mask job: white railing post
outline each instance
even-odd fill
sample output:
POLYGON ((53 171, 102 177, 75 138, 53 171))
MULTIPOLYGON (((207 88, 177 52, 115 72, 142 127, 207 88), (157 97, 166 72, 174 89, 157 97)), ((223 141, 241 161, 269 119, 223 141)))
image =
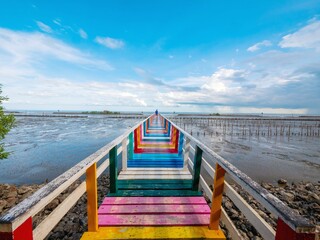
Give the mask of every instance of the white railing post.
POLYGON ((188 160, 190 148, 190 139, 186 137, 185 138, 186 142, 185 140, 184 151, 184 163, 183 167, 184 165, 183 169, 186 170, 187 170, 188 166, 188 160))
POLYGON ((122 141, 122 170, 127 170, 127 137, 125 137, 122 141))

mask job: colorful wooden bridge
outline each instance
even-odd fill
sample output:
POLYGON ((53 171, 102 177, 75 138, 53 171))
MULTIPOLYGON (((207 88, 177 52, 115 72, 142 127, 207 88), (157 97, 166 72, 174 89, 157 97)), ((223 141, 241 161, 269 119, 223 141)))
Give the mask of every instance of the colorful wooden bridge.
POLYGON ((241 235, 221 205, 223 193, 227 195, 251 223, 264 239, 289 240, 313 240, 317 239, 316 227, 297 214, 262 187, 206 146, 161 115, 152 115, 110 143, 43 187, 34 194, 13 208, 4 216, 0 218, 0 240, 13 239, 17 240, 44 239, 53 228, 86 191, 87 195, 88 231, 80 238, 84 240, 105 239, 226 239, 219 227, 219 221, 223 222, 231 235, 232 239, 242 239, 241 235), (224 179, 225 173, 266 208, 272 214, 278 217, 277 230, 273 229, 224 179), (36 227, 32 226, 32 218, 63 191, 84 174, 86 178, 51 214, 36 227), (97 199, 97 178, 109 168, 110 182, 110 191, 99 207, 97 199), (212 200, 210 204, 204 199, 204 194, 212 200), (213 192, 209 187, 213 182, 213 192))

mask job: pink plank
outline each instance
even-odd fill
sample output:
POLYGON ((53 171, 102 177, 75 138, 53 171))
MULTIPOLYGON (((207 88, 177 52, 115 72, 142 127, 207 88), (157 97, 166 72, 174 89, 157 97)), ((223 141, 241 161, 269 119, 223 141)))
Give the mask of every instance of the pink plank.
POLYGON ((98 214, 135 214, 133 213, 143 214, 158 213, 162 214, 169 213, 176 214, 187 213, 194 214, 198 213, 201 214, 206 213, 210 213, 210 209, 208 205, 206 204, 202 204, 204 205, 101 205, 98 211, 98 214))
POLYGON ((98 220, 99 226, 177 226, 190 225, 188 226, 197 225, 209 225, 210 214, 165 214, 161 215, 155 214, 149 214, 147 215, 99 215, 98 220))
POLYGON ((200 196, 198 197, 106 197, 103 202, 102 205, 115 205, 117 204, 121 205, 132 204, 192 204, 190 205, 199 204, 207 204, 204 198, 200 196))

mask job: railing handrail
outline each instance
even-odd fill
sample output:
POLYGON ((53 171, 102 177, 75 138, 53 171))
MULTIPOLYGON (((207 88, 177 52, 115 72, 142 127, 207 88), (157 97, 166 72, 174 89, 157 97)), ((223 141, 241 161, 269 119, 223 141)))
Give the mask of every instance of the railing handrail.
MULTIPOLYGON (((224 168, 229 175, 233 178, 233 180, 247 191, 259 202, 272 213, 283 220, 290 227, 297 232, 304 233, 311 233, 315 232, 315 225, 311 224, 307 219, 300 215, 295 213, 291 208, 286 205, 279 199, 262 187, 248 176, 222 157, 217 154, 203 143, 185 131, 174 123, 170 121, 172 125, 176 128, 192 141, 207 154, 215 160, 220 166, 224 168)), ((162 115, 165 119, 169 121, 166 117, 162 115)))
POLYGON ((54 179, 44 186, 38 190, 32 195, 21 202, 12 208, 4 215, 0 217, 0 231, 1 229, 1 225, 11 224, 12 225, 7 227, 13 230, 21 224, 27 219, 31 216, 33 216, 45 207, 50 201, 40 201, 46 198, 50 199, 54 199, 56 197, 86 172, 86 169, 106 156, 113 147, 121 143, 121 141, 125 138, 145 121, 147 121, 153 114, 141 121, 121 135, 80 162, 65 172, 54 179), (40 206, 36 206, 39 204, 40 206), (37 208, 36 210, 35 205, 37 208))

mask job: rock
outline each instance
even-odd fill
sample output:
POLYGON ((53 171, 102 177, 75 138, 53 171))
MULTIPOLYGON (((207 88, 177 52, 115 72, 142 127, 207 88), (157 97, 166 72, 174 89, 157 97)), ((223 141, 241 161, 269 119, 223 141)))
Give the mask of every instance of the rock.
POLYGON ((227 209, 231 209, 233 207, 233 203, 229 201, 228 200, 225 204, 225 206, 227 209))
POLYGON ((285 200, 285 201, 289 202, 293 201, 293 200, 295 197, 295 195, 284 191, 281 191, 280 193, 285 200))
POLYGON ((16 204, 16 200, 18 200, 14 197, 10 197, 12 198, 8 198, 6 199, 7 203, 6 208, 10 208, 16 204))
POLYGON ((50 203, 46 206, 46 210, 47 210, 51 211, 55 209, 59 204, 60 203, 58 199, 57 198, 55 199, 50 203))
POLYGON ((257 212, 262 218, 267 219, 268 219, 268 215, 264 212, 261 210, 257 210, 257 212))
POLYGON ((278 184, 285 185, 283 184, 287 184, 287 180, 281 178, 278 180, 278 184))
POLYGON ((18 194, 21 195, 22 195, 28 192, 32 192, 33 189, 31 187, 25 186, 23 186, 18 189, 18 194))
POLYGON ((316 194, 314 193, 310 193, 308 197, 309 202, 310 201, 314 201, 318 203, 319 205, 320 203, 320 197, 316 194))
POLYGON ((7 201, 3 200, 0 199, 0 214, 6 206, 7 205, 7 201))
POLYGON ((305 185, 305 189, 309 191, 311 191, 315 189, 315 188, 312 183, 308 183, 305 185))
POLYGON ((258 236, 254 236, 251 240, 262 240, 262 238, 258 236))

